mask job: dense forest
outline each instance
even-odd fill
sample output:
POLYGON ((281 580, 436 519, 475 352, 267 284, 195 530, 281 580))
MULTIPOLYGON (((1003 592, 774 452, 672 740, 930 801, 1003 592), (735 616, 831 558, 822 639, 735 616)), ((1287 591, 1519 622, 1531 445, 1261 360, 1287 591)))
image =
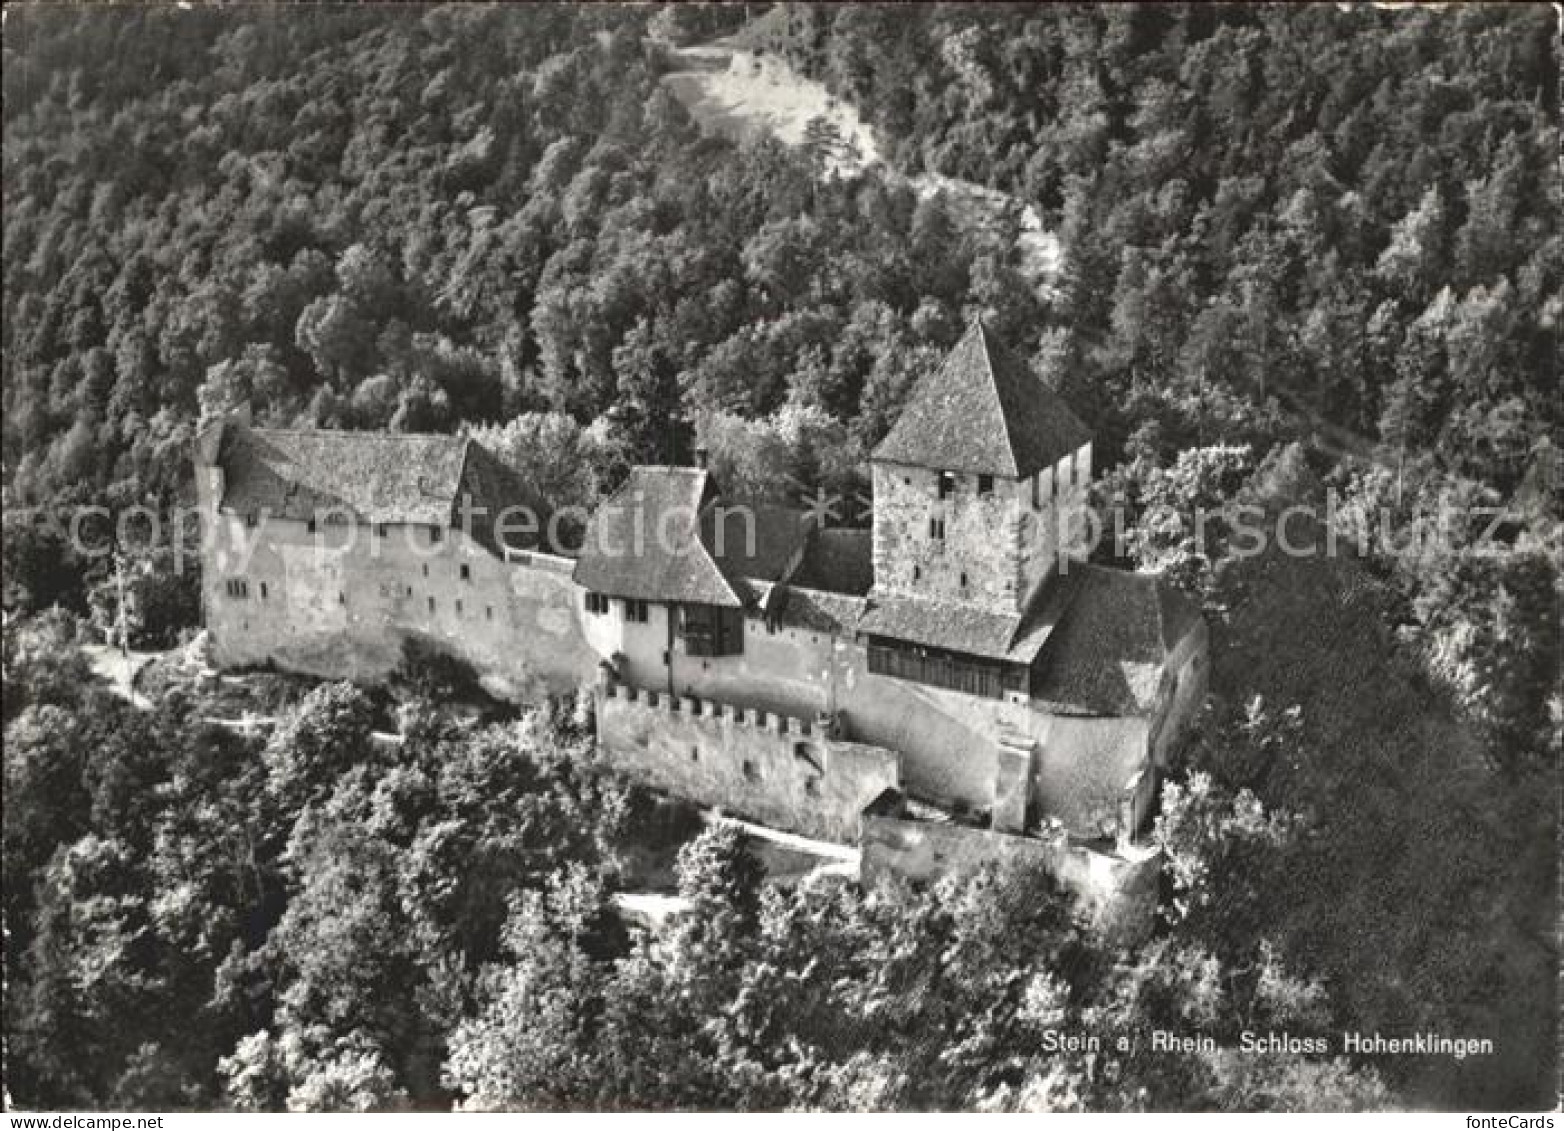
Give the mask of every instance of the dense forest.
MULTIPOLYGON (((1543 5, 1382 10, 1366 6, 568 6, 8 9, 4 29, 5 910, 7 1085, 17 1102, 81 1107, 704 1106, 1084 1108, 1542 1104, 1554 1084, 1560 530, 1558 332, 1564 302, 1555 13, 1543 5), (862 491, 863 463, 911 385, 980 314, 1097 432, 1098 503, 1129 516, 1118 565, 1162 568, 1202 598, 1213 630, 1213 699, 1156 831, 1173 861, 1164 925, 1150 945, 1121 953, 1081 933, 1041 877, 991 875, 933 892, 762 886, 744 846, 724 831, 683 838, 676 883, 703 911, 657 939, 626 931, 607 909, 645 842, 673 838, 653 802, 586 763, 589 722, 563 709, 472 726, 437 708, 415 672, 398 700, 346 685, 290 690, 265 740, 213 726, 210 688, 173 689, 144 711, 110 695, 79 666, 78 643, 121 613, 106 561, 79 555, 53 520, 79 505, 170 507, 190 497, 188 445, 198 421, 246 402, 265 424, 479 433, 558 504, 591 502, 636 462, 683 461, 698 433, 724 482, 754 496, 862 491), (706 137, 661 81, 674 45, 722 35, 788 63, 859 109, 896 172, 938 171, 1002 190, 1039 212, 1064 249, 1056 286, 1031 287, 1005 224, 975 227, 883 166, 832 176, 823 147, 706 137), (1495 1039, 1498 1062, 1039 1055, 1038 1033, 1073 1026, 1143 1035, 1150 1028, 1428 1031, 1495 1039), (1353 551, 1335 561, 1243 556, 1221 525, 1202 544, 1152 514, 1238 504, 1311 506, 1353 551)), ((194 628, 199 612, 164 540, 127 546, 132 644, 165 648, 194 628)))

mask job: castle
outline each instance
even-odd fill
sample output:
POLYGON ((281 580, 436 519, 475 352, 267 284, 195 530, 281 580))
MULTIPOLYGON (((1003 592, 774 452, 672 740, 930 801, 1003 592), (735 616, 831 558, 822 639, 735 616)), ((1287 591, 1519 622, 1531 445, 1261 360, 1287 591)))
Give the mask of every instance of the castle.
POLYGON ((215 661, 227 667, 266 663, 329 677, 375 679, 398 662, 404 640, 421 637, 468 661, 498 693, 521 699, 592 686, 599 748, 620 767, 660 788, 780 827, 863 845, 864 868, 924 877, 975 858, 1036 855, 1103 912, 1150 898, 1156 863, 1141 842, 1172 745, 1204 697, 1207 635, 1196 607, 1153 576, 1090 566, 1080 556, 1092 437, 1072 412, 975 322, 942 365, 921 377, 898 421, 872 454, 872 530, 825 528, 806 510, 725 499, 706 467, 639 467, 592 515, 578 551, 563 554, 549 542, 529 485, 475 441, 458 437, 259 429, 233 419, 210 424, 195 440, 197 490, 206 523, 202 598, 215 661), (510 507, 534 517, 518 525, 495 519, 510 507))

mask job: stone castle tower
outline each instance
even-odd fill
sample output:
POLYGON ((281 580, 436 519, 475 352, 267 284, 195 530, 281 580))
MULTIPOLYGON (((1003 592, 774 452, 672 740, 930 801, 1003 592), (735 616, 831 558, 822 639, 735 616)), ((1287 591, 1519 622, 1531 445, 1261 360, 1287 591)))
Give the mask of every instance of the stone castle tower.
POLYGON ((896 424, 872 454, 873 514, 873 596, 953 603, 976 612, 1014 616, 1026 611, 1064 554, 1079 553, 1086 529, 1079 519, 1091 473, 1091 436, 1085 425, 1023 365, 995 342, 981 321, 975 321, 942 366, 921 378, 896 424))

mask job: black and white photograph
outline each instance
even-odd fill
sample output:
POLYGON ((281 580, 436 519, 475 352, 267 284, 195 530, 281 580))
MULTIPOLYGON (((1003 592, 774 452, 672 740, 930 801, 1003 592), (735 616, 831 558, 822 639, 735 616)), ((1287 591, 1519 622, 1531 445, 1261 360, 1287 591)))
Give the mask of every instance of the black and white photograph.
POLYGON ((242 1113, 400 1115, 443 1125, 476 1113, 1094 1113, 1440 1113, 1449 1127, 1555 1128, 1560 1104, 1564 523, 1562 7, 1543 3, 31 3, 3 4, 3 92, 3 1073, 5 1128, 173 1129, 242 1113))

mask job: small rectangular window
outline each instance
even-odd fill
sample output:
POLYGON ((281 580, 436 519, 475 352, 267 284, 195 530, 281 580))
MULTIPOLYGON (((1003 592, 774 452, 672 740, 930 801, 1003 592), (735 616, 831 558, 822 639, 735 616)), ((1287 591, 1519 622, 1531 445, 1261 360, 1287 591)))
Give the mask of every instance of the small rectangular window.
POLYGON ((464 581, 471 581, 470 565, 466 564, 460 564, 460 579, 464 581))
POLYGON ((429 540, 431 544, 440 543, 443 539, 444 529, 439 526, 429 526, 429 540))
POLYGON ((436 610, 436 602, 434 596, 427 597, 427 609, 430 614, 434 614, 436 610))
POLYGON ((268 588, 267 583, 261 582, 259 586, 260 597, 264 602, 268 597, 268 588))
POLYGON ((426 578, 429 576, 429 567, 427 563, 422 563, 422 576, 426 578))
POLYGON ((383 522, 375 525, 375 532, 377 537, 383 539, 387 536, 387 526, 383 522))
POLYGON ((462 600, 458 599, 455 602, 455 612, 457 616, 461 616, 463 612, 463 604, 462 600))
POLYGON ((258 523, 258 515, 254 512, 246 512, 244 519, 246 527, 255 527, 258 523))
POLYGON ((978 495, 981 497, 987 497, 993 495, 994 485, 994 476, 987 474, 978 475, 978 495))
POLYGON ((931 539, 942 541, 945 537, 945 521, 943 517, 936 517, 929 520, 929 534, 931 539))
POLYGON ((317 523, 315 517, 311 516, 306 523, 307 532, 312 535, 316 533, 317 529, 317 523))
POLYGON ((338 597, 338 601, 339 605, 345 606, 346 602, 345 592, 339 591, 338 597))
POLYGON ((946 471, 938 472, 938 498, 946 499, 955 493, 956 485, 956 477, 954 473, 946 471))
POLYGON ((486 606, 485 613, 486 620, 491 621, 493 620, 493 610, 492 606, 486 606))

